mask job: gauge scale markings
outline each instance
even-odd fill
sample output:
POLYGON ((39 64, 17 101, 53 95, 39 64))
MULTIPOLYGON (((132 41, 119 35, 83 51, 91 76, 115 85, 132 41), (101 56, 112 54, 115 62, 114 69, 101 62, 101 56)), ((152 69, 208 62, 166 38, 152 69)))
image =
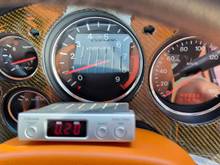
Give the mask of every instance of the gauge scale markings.
MULTIPOLYGON (((56 82, 52 84, 60 86, 63 91, 76 99, 82 101, 115 101, 120 100, 135 91, 142 78, 143 64, 143 56, 138 42, 130 29, 116 18, 111 18, 112 16, 103 17, 93 16, 93 12, 92 10, 90 16, 85 18, 79 19, 74 22, 69 21, 69 25, 60 29, 63 20, 68 16, 62 18, 61 22, 57 23, 61 25, 59 28, 55 24, 55 28, 60 34, 54 38, 57 40, 50 40, 47 47, 53 47, 45 53, 52 58, 52 62, 50 61, 53 76, 51 77, 56 82), (68 35, 72 36, 75 40, 70 42, 68 35), (69 54, 62 58, 62 53, 67 53, 69 54), (133 65, 137 65, 133 71, 133 65), (131 62, 131 58, 136 59, 131 62), (131 53, 136 52, 136 55, 131 53), (66 43, 66 47, 63 43, 66 43)), ((55 35, 52 32, 49 37, 55 35)))
MULTIPOLYGON (((194 73, 188 75, 186 74, 181 74, 186 67, 191 67, 197 65, 197 60, 204 59, 210 51, 214 51, 211 48, 211 44, 204 42, 196 37, 186 37, 179 40, 175 41, 168 45, 160 52, 159 52, 154 60, 150 70, 150 87, 153 97, 156 101, 162 108, 161 109, 167 114, 173 118, 180 121, 193 123, 196 122, 202 122, 213 119, 218 117, 218 115, 214 116, 219 107, 219 98, 216 96, 220 94, 220 88, 218 84, 213 76, 213 69, 210 65, 210 68, 202 72, 194 73), (208 88, 216 89, 214 91, 219 94, 211 94, 206 90, 201 90, 206 84, 208 90, 208 88), (203 83, 203 85, 198 89, 199 83, 203 83), (198 84, 194 85, 196 81, 198 84), (217 106, 217 109, 213 108, 217 106)), ((215 71, 214 74, 217 75, 220 73, 215 71)), ((218 65, 217 68, 220 68, 218 65)))

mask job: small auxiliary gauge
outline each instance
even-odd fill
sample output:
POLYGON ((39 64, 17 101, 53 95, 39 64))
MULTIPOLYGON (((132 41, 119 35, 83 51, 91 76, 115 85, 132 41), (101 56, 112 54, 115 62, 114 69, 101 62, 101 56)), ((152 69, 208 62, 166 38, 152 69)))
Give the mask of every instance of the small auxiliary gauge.
POLYGON ((38 64, 38 60, 37 53, 32 44, 30 43, 25 39, 20 37, 21 36, 7 36, 0 39, 0 72, 6 77, 13 80, 23 80, 31 77, 35 72, 37 68, 38 64))
POLYGON ((3 109, 3 118, 6 124, 12 132, 16 132, 17 128, 17 123, 18 115, 20 112, 24 112, 29 110, 32 109, 40 108, 49 104, 49 102, 45 96, 37 91, 33 89, 26 88, 22 88, 17 90, 17 89, 12 91, 4 98, 3 109))

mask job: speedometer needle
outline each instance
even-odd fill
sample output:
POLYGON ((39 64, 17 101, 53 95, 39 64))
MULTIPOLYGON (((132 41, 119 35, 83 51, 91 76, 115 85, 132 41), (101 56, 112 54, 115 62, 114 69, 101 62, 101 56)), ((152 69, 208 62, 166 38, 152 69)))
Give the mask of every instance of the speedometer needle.
POLYGON ((96 67, 96 66, 106 64, 110 62, 108 61, 104 60, 106 61, 101 61, 94 64, 92 64, 85 66, 72 70, 65 73, 67 75, 79 72, 85 70, 96 67))
POLYGON ((10 64, 15 65, 28 62, 36 59, 36 57, 33 57, 24 59, 16 61, 15 61, 10 64))

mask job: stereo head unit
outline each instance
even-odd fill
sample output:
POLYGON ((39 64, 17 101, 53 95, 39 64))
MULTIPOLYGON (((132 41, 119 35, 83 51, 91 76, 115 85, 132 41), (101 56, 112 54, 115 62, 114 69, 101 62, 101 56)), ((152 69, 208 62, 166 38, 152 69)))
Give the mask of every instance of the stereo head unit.
POLYGON ((133 111, 129 109, 128 103, 57 103, 38 109, 25 112, 19 114, 18 121, 18 136, 20 140, 30 141, 72 141, 109 142, 128 142, 133 140, 135 136, 135 115, 133 111))

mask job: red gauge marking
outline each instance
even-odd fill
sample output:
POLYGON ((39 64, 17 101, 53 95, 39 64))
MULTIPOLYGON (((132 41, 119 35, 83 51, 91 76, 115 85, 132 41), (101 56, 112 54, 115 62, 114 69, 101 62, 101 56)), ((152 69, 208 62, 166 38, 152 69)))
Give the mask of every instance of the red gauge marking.
POLYGON ((77 86, 77 87, 78 92, 81 88, 81 86, 77 86))
POLYGON ((123 90, 124 88, 124 90, 128 88, 136 78, 137 73, 138 74, 140 62, 139 59, 139 57, 136 53, 135 55, 131 55, 132 66, 132 70, 131 70, 129 78, 126 82, 126 83, 120 85, 123 90))
POLYGON ((106 61, 101 61, 94 64, 86 65, 88 66, 83 66, 83 67, 72 70, 65 73, 67 75, 79 72, 85 70, 95 67, 99 65, 101 65, 109 63, 109 61, 108 61, 104 60, 106 61))
POLYGON ((15 65, 28 62, 36 59, 36 57, 33 57, 24 59, 16 61, 15 61, 10 64, 15 65))

